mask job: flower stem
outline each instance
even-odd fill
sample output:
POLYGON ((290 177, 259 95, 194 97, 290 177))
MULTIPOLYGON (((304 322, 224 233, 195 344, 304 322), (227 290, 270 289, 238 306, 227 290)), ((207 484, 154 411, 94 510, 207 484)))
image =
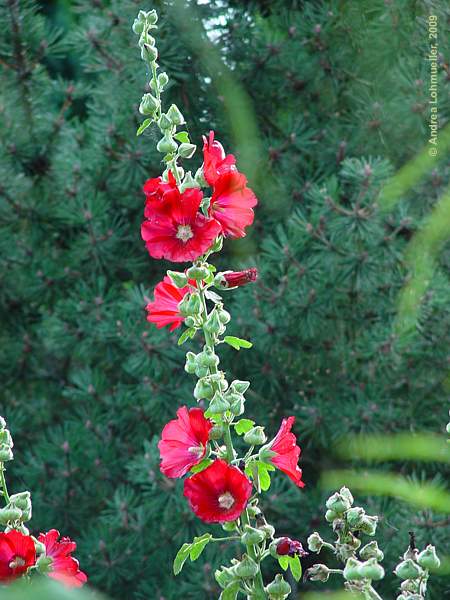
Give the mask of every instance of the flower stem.
MULTIPOLYGON (((258 563, 258 572, 257 576, 253 579, 254 584, 254 588, 256 593, 255 600, 265 600, 267 597, 264 589, 264 585, 260 565, 260 559, 257 554, 256 549, 257 546, 250 544, 246 545, 248 556, 254 560, 258 563)), ((241 516, 241 521, 244 526, 250 524, 249 514, 246 509, 241 516)))
POLYGON ((10 500, 7 488, 6 480, 4 475, 5 471, 4 463, 0 462, 0 483, 5 501, 6 504, 9 504, 10 500))

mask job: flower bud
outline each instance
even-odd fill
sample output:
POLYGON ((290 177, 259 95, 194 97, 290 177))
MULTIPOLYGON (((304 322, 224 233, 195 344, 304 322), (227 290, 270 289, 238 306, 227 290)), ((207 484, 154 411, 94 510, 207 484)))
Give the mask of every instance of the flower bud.
POLYGON ((425 569, 429 569, 434 570, 439 568, 440 564, 440 560, 436 554, 435 547, 431 545, 427 545, 427 546, 418 556, 418 561, 419 565, 425 569))
POLYGON ((220 322, 224 325, 228 324, 230 322, 231 318, 231 316, 229 312, 223 309, 220 309, 218 312, 220 322))
POLYGON ((354 500, 353 496, 350 491, 346 486, 341 487, 341 488, 339 492, 342 497, 344 497, 351 507, 353 504, 354 500))
POLYGON ((146 15, 146 20, 150 25, 154 25, 156 24, 158 20, 158 16, 156 10, 153 9, 153 10, 147 12, 146 15))
POLYGON ((256 576, 259 570, 257 563, 249 556, 244 554, 242 559, 233 569, 234 573, 240 578, 252 578, 256 576))
POLYGON ((202 366, 213 368, 217 367, 219 363, 219 358, 214 352, 214 351, 207 347, 197 356, 197 363, 202 366))
POLYGON ((244 533, 241 537, 241 542, 245 545, 253 545, 261 543, 266 537, 263 531, 250 526, 246 524, 244 533))
POLYGON ((291 587, 288 582, 284 580, 283 576, 281 574, 277 574, 274 579, 271 583, 267 585, 265 589, 269 596, 269 600, 283 600, 288 597, 291 592, 291 587))
POLYGON ((308 548, 313 552, 318 553, 320 552, 322 547, 323 547, 324 542, 318 532, 313 532, 307 539, 308 548))
POLYGON ((216 393, 212 399, 209 406, 209 412, 214 415, 226 413, 225 412, 230 409, 229 404, 226 400, 220 393, 216 393))
POLYGON ((273 541, 273 544, 275 547, 276 556, 289 556, 293 557, 297 555, 301 557, 307 556, 309 554, 304 549, 302 545, 298 540, 294 540, 288 537, 284 537, 282 538, 278 538, 273 541))
POLYGON ((220 525, 222 525, 222 529, 228 532, 231 532, 236 530, 237 525, 236 521, 232 521, 228 522, 225 522, 220 525))
POLYGON ((189 317, 186 317, 184 322, 187 328, 193 328, 197 326, 198 324, 195 318, 191 316, 187 316, 189 317))
POLYGON ((144 43, 141 48, 141 59, 148 63, 152 63, 156 61, 158 56, 158 52, 156 47, 155 46, 148 43, 144 43))
POLYGON ((267 539, 272 539, 275 533, 275 528, 271 525, 270 524, 265 522, 264 524, 260 525, 258 525, 258 529, 262 531, 265 535, 266 540, 267 539))
POLYGON ((197 364, 195 371, 195 373, 198 378, 202 378, 206 377, 209 373, 209 371, 208 367, 202 366, 197 364))
POLYGON ((170 134, 170 133, 166 132, 162 138, 158 141, 157 148, 158 152, 165 154, 171 154, 177 151, 178 146, 170 134))
POLYGON ((378 521, 378 516, 373 516, 365 515, 363 518, 361 523, 359 527, 360 530, 367 535, 371 536, 375 535, 376 530, 378 521))
POLYGON ((382 561, 384 557, 383 552, 379 549, 376 541, 372 541, 364 546, 359 552, 360 556, 363 560, 367 560, 374 557, 378 561, 382 561))
POLYGON ((248 432, 245 433, 243 440, 249 445, 260 445, 266 442, 267 438, 264 432, 264 428, 260 426, 252 427, 248 432))
POLYGON ((187 352, 186 356, 185 371, 190 374, 195 374, 197 364, 196 361, 196 355, 192 352, 187 352))
POLYGON ((371 558, 361 564, 359 568, 360 574, 365 578, 375 581, 381 580, 384 576, 385 572, 382 566, 378 564, 376 558, 371 558))
POLYGON ((195 188, 199 188, 199 184, 196 181, 192 176, 191 171, 188 171, 186 174, 182 183, 179 187, 181 193, 183 193, 185 190, 195 188))
POLYGON ((6 462, 12 460, 13 460, 13 453, 10 446, 5 444, 0 444, 0 462, 6 462))
POLYGON ((250 385, 250 382, 246 381, 234 380, 231 385, 230 388, 235 392, 239 394, 245 394, 245 393, 248 389, 250 385))
POLYGON ((343 573, 343 577, 348 581, 354 581, 361 580, 363 577, 360 571, 361 564, 357 559, 350 557, 347 561, 343 573))
POLYGON ((327 510, 325 514, 325 519, 326 521, 331 523, 333 521, 338 518, 338 514, 335 511, 331 510, 327 510))
POLYGON ((208 378, 203 378, 198 380, 194 390, 194 396, 198 401, 202 399, 210 399, 213 397, 214 393, 213 387, 207 379, 208 378))
POLYGON ((350 528, 354 529, 358 528, 361 524, 365 515, 364 509, 360 507, 355 507, 347 509, 346 516, 347 522, 350 528))
POLYGON ((164 112, 158 120, 158 125, 161 131, 171 130, 172 124, 170 120, 164 112))
POLYGON ((215 308, 208 318, 208 319, 204 325, 206 331, 212 334, 219 334, 222 328, 222 325, 219 319, 218 312, 215 308))
POLYGON ((183 273, 169 270, 168 269, 167 274, 170 278, 172 282, 175 286, 176 287, 180 289, 184 287, 188 284, 188 279, 185 273, 183 273))
MULTIPOLYGON (((355 551, 358 548, 353 545, 346 543, 340 544, 342 543, 337 543, 336 546, 336 552, 339 558, 344 562, 348 560, 349 558, 354 557, 355 551)), ((358 545, 362 543, 358 540, 359 544, 358 545)))
POLYGON ((161 89, 163 89, 167 84, 169 80, 169 78, 166 72, 160 72, 157 78, 158 82, 158 83, 161 89))
POLYGON ((12 448, 14 447, 13 441, 10 433, 8 429, 0 429, 0 444, 3 445, 3 444, 12 448))
POLYGON ((398 577, 403 580, 410 579, 417 579, 423 575, 423 571, 420 566, 411 559, 406 559, 398 564, 394 570, 394 574, 398 577))
POLYGON ((144 21, 142 21, 137 18, 136 18, 133 23, 132 28, 133 32, 137 35, 139 35, 143 32, 145 24, 144 21))
POLYGON ((339 492, 335 492, 326 502, 326 508, 333 511, 336 513, 341 514, 350 508, 351 505, 347 498, 339 492))
POLYGON ((7 507, 0 509, 0 524, 5 526, 8 522, 12 522, 18 520, 22 517, 22 511, 18 508, 14 506, 8 505, 7 507))
POLYGON ((330 572, 329 568, 323 564, 316 564, 309 568, 306 572, 306 577, 313 581, 327 582, 329 578, 330 572))
POLYGON ((39 573, 44 574, 50 573, 52 569, 51 566, 53 562, 53 558, 49 556, 42 555, 37 559, 36 564, 36 568, 39 573))
POLYGON ((411 579, 407 579, 409 580, 402 581, 401 585, 400 585, 402 592, 408 592, 412 594, 418 592, 419 592, 420 586, 420 580, 418 579, 415 580, 411 579))
POLYGON ((233 415, 238 416, 244 413, 244 404, 245 400, 243 396, 235 394, 231 394, 229 399, 230 403, 230 409, 233 415))
POLYGON ((194 154, 196 150, 196 145, 194 144, 188 143, 182 142, 184 143, 181 143, 178 149, 179 156, 183 158, 191 158, 194 154))
POLYGON ((247 506, 247 511, 249 515, 249 517, 254 518, 255 518, 262 514, 257 504, 252 504, 247 506))
MULTIPOLYGON (((210 429, 209 434, 209 439, 212 440, 218 440, 222 438, 224 433, 224 431, 223 426, 219 424, 216 424, 210 429)), ((212 413, 215 414, 219 414, 217 413, 212 413)))
MULTIPOLYGON (((222 250, 223 244, 223 236, 219 235, 213 243, 210 248, 210 252, 213 253, 219 252, 222 250)), ((209 184, 206 184, 206 182, 203 186, 197 176, 198 170, 195 177, 202 187, 209 184)))
POLYGON ((236 576, 234 572, 233 568, 228 568, 222 566, 220 570, 216 570, 214 575, 217 582, 222 589, 224 589, 234 581, 236 580, 236 576))
POLYGON ((198 280, 203 280, 209 275, 209 271, 205 266, 199 265, 201 266, 194 266, 190 267, 187 271, 187 277, 190 279, 198 280))
POLYGON ((25 491, 10 496, 10 504, 21 510, 23 514, 22 513, 21 521, 27 521, 31 519, 32 513, 32 506, 30 493, 29 491, 25 491))
POLYGON ((214 286, 220 289, 231 289, 242 286, 255 281, 258 276, 257 268, 250 268, 237 272, 229 271, 217 273, 214 279, 214 286))
POLYGON ((183 115, 175 104, 172 104, 169 109, 167 113, 168 118, 170 119, 172 123, 176 125, 180 125, 184 123, 185 121, 183 115))

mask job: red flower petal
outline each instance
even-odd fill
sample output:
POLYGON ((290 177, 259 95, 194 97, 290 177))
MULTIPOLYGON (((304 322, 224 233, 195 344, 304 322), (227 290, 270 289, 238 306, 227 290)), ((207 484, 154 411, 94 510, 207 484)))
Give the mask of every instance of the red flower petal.
POLYGON ((270 450, 277 454, 271 458, 271 462, 278 468, 290 477, 298 487, 304 487, 304 483, 301 479, 302 475, 302 471, 298 466, 298 461, 301 451, 300 447, 296 444, 296 436, 290 431, 295 421, 295 417, 291 416, 283 420, 279 430, 273 441, 270 445, 270 450))
POLYGON ((188 500, 193 511, 199 518, 208 523, 218 523, 235 520, 239 517, 245 508, 252 492, 252 485, 248 478, 236 467, 230 465, 222 460, 216 459, 209 467, 185 480, 184 485, 184 495, 188 500))
POLYGON ((21 533, 15 530, 12 530, 6 533, 0 533, 0 581, 12 581, 26 572, 28 568, 34 565, 36 561, 36 554, 34 542, 30 536, 21 533))
POLYGON ((204 417, 203 410, 199 408, 193 408, 189 410, 184 406, 177 410, 177 419, 172 420, 164 426, 158 447, 160 451, 161 461, 160 469, 167 477, 174 478, 181 477, 202 460, 206 453, 206 448, 209 436, 209 432, 212 427, 212 422, 204 417))
POLYGON ((170 277, 165 276, 162 282, 157 284, 154 291, 154 301, 147 304, 146 309, 148 313, 147 320, 155 324, 157 328, 161 328, 170 324, 170 332, 179 327, 185 318, 179 313, 178 305, 189 291, 189 285, 180 289, 173 285, 170 277))
POLYGON ((257 198, 251 189, 246 186, 246 177, 242 174, 235 171, 229 171, 219 176, 215 183, 210 208, 210 215, 218 221, 222 226, 223 233, 226 237, 239 238, 245 236, 245 228, 253 223, 254 217, 254 213, 252 209, 257 203, 257 198))
POLYGON ((69 587, 81 587, 87 580, 86 574, 79 570, 79 562, 70 554, 76 550, 76 543, 71 540, 67 537, 63 537, 58 541, 60 535, 57 530, 53 529, 45 534, 39 534, 38 541, 44 544, 46 549, 46 556, 52 558, 51 570, 48 574, 49 577, 58 581, 69 587))
POLYGON ((208 140, 204 135, 203 139, 204 144, 203 149, 204 160, 203 169, 204 176, 206 180, 210 185, 214 185, 219 175, 235 168, 235 157, 232 155, 226 155, 221 143, 214 139, 214 131, 210 131, 208 140))

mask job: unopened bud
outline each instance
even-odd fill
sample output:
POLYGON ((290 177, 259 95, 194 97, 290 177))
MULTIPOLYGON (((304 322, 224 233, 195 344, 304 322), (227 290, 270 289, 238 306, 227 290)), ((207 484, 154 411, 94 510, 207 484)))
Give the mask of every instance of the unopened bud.
POLYGON ((168 269, 167 274, 170 278, 172 282, 175 286, 176 287, 180 289, 184 287, 188 284, 188 279, 186 275, 186 274, 179 272, 169 270, 168 269))
POLYGON ((383 552, 379 549, 376 541, 372 541, 364 546, 359 552, 360 556, 363 560, 367 560, 374 557, 378 561, 382 561, 384 557, 383 552))
POLYGON ((245 545, 253 545, 261 543, 266 537, 263 531, 250 526, 246 524, 244 533, 241 538, 241 542, 245 545))
POLYGON ((148 63, 152 63, 156 61, 158 56, 158 52, 156 47, 153 45, 146 43, 144 43, 141 48, 141 59, 148 63))
POLYGON ((189 143, 181 143, 178 149, 179 156, 183 158, 191 158, 194 154, 196 150, 196 145, 189 143))
POLYGON ((191 171, 188 171, 185 176, 182 183, 179 187, 180 192, 183 193, 185 190, 194 188, 198 188, 200 187, 196 180, 192 177, 191 171))
POLYGON ((231 318, 231 316, 229 312, 223 309, 220 309, 218 312, 220 322, 224 325, 228 324, 230 322, 231 318))
POLYGON ((230 409, 233 415, 238 416, 239 416, 244 413, 244 406, 245 400, 243 396, 241 395, 236 394, 232 394, 229 399, 230 403, 230 409))
POLYGON ((378 521, 378 516, 373 516, 365 515, 363 518, 361 523, 359 527, 360 530, 367 535, 371 536, 375 535, 378 521))
POLYGON ((324 542, 318 532, 314 532, 314 533, 310 535, 307 539, 308 548, 313 552, 318 553, 320 552, 322 547, 323 547, 324 542))
POLYGON ((170 119, 173 124, 178 125, 183 124, 185 121, 183 115, 175 104, 172 104, 169 109, 167 113, 168 118, 170 119))
POLYGON ((327 509, 334 511, 336 513, 341 514, 350 508, 351 504, 346 497, 339 492, 336 492, 327 500, 326 505, 327 509))
POLYGON ((0 462, 5 462, 13 460, 13 454, 12 450, 10 446, 5 444, 0 444, 0 462))
POLYGON ((198 281, 201 280, 205 279, 209 274, 209 270, 204 266, 191 266, 187 271, 187 276, 189 279, 193 279, 198 281))
POLYGON ((165 154, 171 154, 177 151, 178 145, 174 140, 170 133, 166 132, 162 138, 158 141, 157 148, 158 152, 165 154))
POLYGON ((171 130, 172 124, 170 120, 167 116, 164 112, 158 120, 158 124, 159 128, 163 131, 167 130, 171 130))
POLYGON ((214 396, 214 391, 212 386, 205 377, 197 381, 194 391, 194 396, 198 401, 202 399, 210 399, 214 396))
POLYGON ((216 424, 210 429, 209 434, 209 439, 212 440, 218 440, 222 438, 223 437, 224 431, 223 426, 219 424, 216 424))
POLYGON ((208 318, 208 319, 204 325, 204 329, 208 332, 212 334, 219 334, 222 328, 222 325, 219 318, 217 309, 214 309, 208 318))
POLYGON ((158 16, 156 10, 153 9, 153 10, 147 12, 146 15, 146 20, 150 25, 154 25, 156 24, 158 20, 158 16))
POLYGON ((428 545, 418 556, 418 562, 420 566, 426 569, 432 569, 430 570, 438 569, 440 565, 440 560, 437 555, 434 546, 428 545))
POLYGON ((283 576, 281 574, 277 574, 274 579, 265 589, 269 596, 269 600, 283 600, 288 597, 291 592, 291 587, 288 582, 284 580, 283 576))
POLYGON ((248 389, 250 385, 250 382, 246 381, 234 380, 231 384, 230 388, 235 392, 239 394, 245 394, 245 393, 248 389))
POLYGON ((313 581, 327 582, 329 578, 330 574, 330 570, 326 565, 322 564, 316 564, 309 568, 306 572, 306 577, 313 581))
POLYGON ((22 512, 19 508, 12 506, 8 506, 0 510, 0 524, 5 526, 8 522, 12 522, 18 520, 22 517, 22 512))
POLYGON ((214 415, 222 414, 229 410, 229 403, 225 399, 220 393, 216 393, 212 399, 209 406, 209 412, 214 415))
POLYGON ((243 558, 233 569, 234 573, 240 578, 252 578, 256 576, 259 570, 257 563, 249 556, 244 554, 243 558))
POLYGON ((423 571, 421 567, 411 559, 406 559, 397 565, 393 573, 398 577, 403 580, 410 579, 417 579, 423 575, 423 571))
POLYGON ((350 528, 358 528, 361 524, 365 515, 364 509, 360 507, 354 507, 347 510, 346 515, 347 522, 350 528))
POLYGON ((382 566, 378 564, 376 558, 371 558, 361 564, 359 568, 359 571, 363 577, 372 580, 376 581, 381 580, 384 576, 385 572, 382 566))
POLYGON ((228 522, 225 522, 220 525, 222 525, 222 529, 229 532, 235 531, 237 527, 237 525, 236 521, 232 521, 228 522))
POLYGON ((352 581, 364 579, 360 571, 360 567, 363 564, 356 559, 351 557, 347 561, 343 573, 343 577, 348 581, 352 581))
POLYGON ((245 433, 243 440, 249 445, 261 445, 266 442, 267 438, 264 432, 264 428, 260 426, 252 427, 248 432, 245 433))
POLYGON ((169 80, 167 73, 163 72, 161 72, 158 76, 158 82, 161 89, 165 87, 167 84, 169 80))
POLYGON ((335 511, 331 510, 327 510, 325 514, 325 519, 326 521, 331 523, 332 522, 336 519, 338 518, 338 514, 335 511))

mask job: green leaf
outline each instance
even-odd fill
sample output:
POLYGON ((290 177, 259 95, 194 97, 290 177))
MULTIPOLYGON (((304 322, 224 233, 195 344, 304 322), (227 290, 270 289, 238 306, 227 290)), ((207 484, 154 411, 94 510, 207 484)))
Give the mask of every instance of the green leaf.
POLYGON ((239 351, 241 347, 242 348, 251 348, 253 344, 250 342, 246 340, 237 337, 231 336, 225 336, 224 340, 223 341, 234 348, 239 351))
POLYGON ((189 135, 187 131, 181 131, 179 132, 173 136, 176 140, 182 143, 190 143, 190 140, 189 135))
POLYGON ((292 557, 288 557, 289 561, 289 565, 292 575, 297 582, 300 581, 302 574, 302 568, 299 556, 296 556, 292 557))
MULTIPOLYGON (((210 300, 214 302, 215 304, 220 303, 223 301, 222 297, 213 291, 211 290, 206 290, 205 293, 205 297, 210 300)), ((214 276, 211 273, 210 277, 214 280, 214 276)))
POLYGON ((268 466, 263 463, 258 463, 258 474, 260 486, 262 491, 266 491, 270 488, 271 480, 267 467, 268 466))
POLYGON ((254 421, 250 419, 243 418, 234 424, 234 428, 237 434, 240 435, 244 434, 249 431, 253 427, 255 423, 254 421))
POLYGON ((289 557, 287 556, 279 556, 278 559, 278 561, 282 569, 285 571, 288 569, 289 565, 289 557))
POLYGON ((202 471, 208 467, 213 461, 210 459, 204 458, 201 462, 196 465, 193 466, 190 470, 191 473, 197 473, 202 471))
POLYGON ((219 600, 234 600, 236 599, 239 592, 240 585, 238 581, 237 581, 228 585, 222 592, 220 596, 219 600))
POLYGON ((185 330, 178 340, 178 345, 180 346, 185 343, 188 339, 193 338, 195 335, 196 331, 194 328, 190 328, 186 330, 185 330))
POLYGON ((174 560, 173 565, 173 571, 175 575, 178 575, 181 571, 185 562, 189 555, 192 545, 188 543, 184 543, 178 552, 174 560))
POLYGON ((145 130, 153 121, 153 119, 151 118, 146 118, 141 124, 137 130, 136 135, 137 136, 141 135, 145 130))
POLYGON ((190 560, 193 561, 197 560, 212 537, 212 534, 207 533, 199 537, 195 537, 192 543, 190 553, 190 560))

